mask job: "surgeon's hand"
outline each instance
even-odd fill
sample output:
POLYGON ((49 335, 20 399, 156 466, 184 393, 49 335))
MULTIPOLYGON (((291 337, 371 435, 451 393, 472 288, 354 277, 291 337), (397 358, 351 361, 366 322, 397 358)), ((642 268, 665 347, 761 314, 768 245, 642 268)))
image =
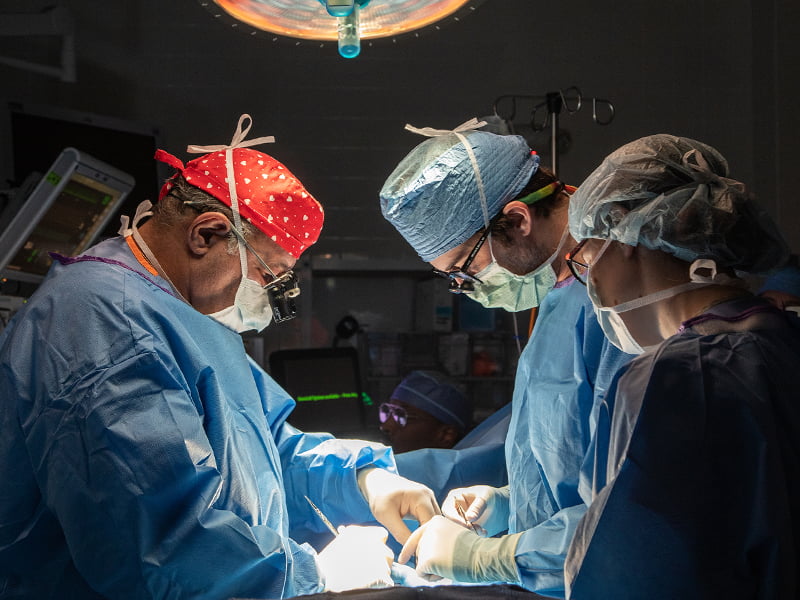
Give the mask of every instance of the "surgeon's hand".
POLYGON ((509 511, 509 486, 499 488, 483 485, 478 485, 465 488, 459 488, 450 491, 442 505, 442 514, 456 523, 464 524, 464 519, 460 515, 457 507, 463 509, 466 520, 471 523, 479 534, 491 537, 508 529, 509 511))
POLYGON ((388 532, 382 527, 343 526, 339 528, 339 535, 318 554, 316 558, 318 567, 324 577, 326 591, 338 592, 358 588, 380 588, 393 586, 391 571, 393 560, 393 553, 386 545, 388 532))
POLYGON ((521 533, 494 538, 482 538, 472 531, 442 516, 437 516, 412 533, 402 550, 398 559, 399 563, 404 564, 416 554, 417 573, 422 576, 439 575, 462 583, 483 583, 496 582, 519 583, 519 575, 515 558, 515 552, 521 533))
POLYGON ((433 492, 427 487, 382 469, 369 467, 358 472, 358 484, 361 492, 367 501, 371 511, 376 520, 386 527, 399 543, 405 543, 411 532, 403 522, 403 517, 411 517, 423 524, 430 520, 433 516, 441 514, 433 492))

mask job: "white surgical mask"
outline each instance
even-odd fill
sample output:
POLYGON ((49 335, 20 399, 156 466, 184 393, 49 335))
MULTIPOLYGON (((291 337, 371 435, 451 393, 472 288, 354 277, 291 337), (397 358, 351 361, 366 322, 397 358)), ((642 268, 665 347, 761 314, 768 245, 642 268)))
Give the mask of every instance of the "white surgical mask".
POLYGON ((207 316, 240 333, 251 330, 262 331, 271 323, 273 313, 267 293, 260 284, 243 275, 233 305, 207 316))
POLYGON ((629 354, 642 354, 645 350, 633 337, 617 311, 617 307, 605 307, 599 306, 600 302, 595 289, 591 282, 591 279, 587 279, 587 292, 594 306, 594 312, 602 330, 609 341, 616 347, 622 351, 629 354))
MULTIPOLYGON (((744 282, 721 273, 717 273, 715 261, 708 259, 697 259, 689 267, 690 281, 668 288, 610 307, 603 307, 591 278, 587 272, 587 291, 594 308, 595 313, 602 330, 610 342, 619 349, 628 354, 640 354, 650 348, 643 348, 634 338, 621 318, 620 314, 670 298, 689 290, 716 284, 739 286, 744 282), (711 275, 701 275, 699 271, 707 268, 711 275)), ((612 241, 608 239, 592 261, 590 268, 597 263, 612 241)))
MULTIPOLYGON (((552 264, 558 256, 567 238, 568 229, 566 228, 554 253, 534 271, 525 275, 517 275, 500 266, 492 254, 492 262, 474 276, 481 282, 475 284, 475 290, 467 295, 486 308, 502 308, 509 312, 515 312, 527 310, 539 306, 544 298, 553 288, 558 278, 552 264)), ((489 241, 491 249, 491 236, 489 241)))

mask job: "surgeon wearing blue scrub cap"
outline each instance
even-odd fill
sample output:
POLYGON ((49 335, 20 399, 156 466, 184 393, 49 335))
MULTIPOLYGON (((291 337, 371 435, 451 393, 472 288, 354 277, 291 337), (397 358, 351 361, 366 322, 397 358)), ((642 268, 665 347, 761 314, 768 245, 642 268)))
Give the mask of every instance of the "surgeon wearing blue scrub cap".
POLYGON ((404 516, 423 522, 440 511, 431 490, 396 475, 391 450, 384 445, 298 431, 286 422, 295 402, 246 352, 239 331, 265 328, 273 317, 289 318, 292 299, 299 291, 291 270, 301 252, 316 240, 323 221, 321 206, 281 162, 248 146, 272 141, 270 137, 245 141, 249 117, 243 114, 230 145, 187 148, 202 155, 186 165, 172 155, 157 153, 179 171, 165 185, 155 208, 145 201, 116 237, 101 242, 75 257, 58 257, 44 282, 0 336, 0 597, 31 600, 165 598, 181 599, 282 598, 331 590, 391 585, 392 553, 386 545, 388 529, 401 543, 409 535, 404 516), (326 531, 307 497, 340 529, 337 538, 319 552, 291 534, 296 530, 326 531), (358 526, 376 519, 387 527, 358 526))
POLYGON ((610 154, 573 195, 570 205, 570 229, 580 244, 569 253, 573 270, 588 288, 596 311, 613 342, 640 354, 617 373, 598 418, 594 467, 588 490, 590 506, 575 535, 565 570, 571 597, 631 600, 797 598, 800 586, 800 406, 796 372, 800 363, 800 317, 750 293, 740 274, 760 274, 781 266, 789 253, 779 229, 743 183, 730 177, 726 160, 713 146, 685 137, 657 133, 631 142, 610 154))
POLYGON ((472 485, 450 491, 443 504, 443 513, 413 533, 399 560, 416 555, 417 570, 467 582, 514 582, 540 594, 564 597, 563 562, 576 525, 587 509, 578 488, 591 451, 595 417, 613 373, 630 358, 609 344, 599 327, 584 287, 574 279, 563 258, 574 243, 567 230, 567 209, 572 189, 539 164, 539 159, 521 136, 502 136, 479 130, 483 124, 473 120, 452 130, 406 128, 431 138, 414 147, 389 176, 379 194, 383 215, 455 293, 462 293, 486 307, 516 312, 539 306, 535 327, 518 364, 512 403, 512 416, 504 448, 509 486, 472 485))

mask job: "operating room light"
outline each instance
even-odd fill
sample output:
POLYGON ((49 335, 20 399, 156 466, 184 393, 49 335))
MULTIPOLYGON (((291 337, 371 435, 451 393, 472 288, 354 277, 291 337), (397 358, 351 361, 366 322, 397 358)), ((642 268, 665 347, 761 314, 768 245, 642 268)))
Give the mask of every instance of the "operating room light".
POLYGON ((257 29, 281 36, 310 41, 330 42, 337 41, 342 57, 353 58, 359 54, 362 40, 396 36, 419 30, 449 17, 458 20, 456 14, 460 9, 477 4, 481 0, 212 0, 200 0, 201 4, 213 10, 218 7, 236 20, 257 29))

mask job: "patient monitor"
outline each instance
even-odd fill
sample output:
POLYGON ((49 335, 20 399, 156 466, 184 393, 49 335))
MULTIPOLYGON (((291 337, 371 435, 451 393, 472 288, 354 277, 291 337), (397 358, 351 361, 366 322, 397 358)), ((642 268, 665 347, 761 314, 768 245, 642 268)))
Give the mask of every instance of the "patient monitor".
POLYGON ((134 179, 128 174, 72 147, 67 147, 61 153, 14 215, 3 215, 4 228, 0 234, 0 274, 7 284, 9 280, 37 284, 43 279, 52 262, 48 252, 55 252, 67 256, 79 254, 93 243, 134 185, 134 179))

